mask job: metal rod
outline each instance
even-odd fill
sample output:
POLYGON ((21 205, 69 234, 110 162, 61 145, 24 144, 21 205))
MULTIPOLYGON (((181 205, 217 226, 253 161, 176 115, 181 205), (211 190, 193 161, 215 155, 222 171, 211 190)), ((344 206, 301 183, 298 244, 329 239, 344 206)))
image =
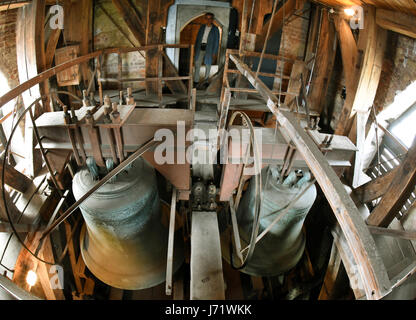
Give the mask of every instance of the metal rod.
POLYGON ((169 233, 168 240, 167 260, 166 281, 166 295, 172 295, 172 281, 173 259, 174 240, 175 226, 176 203, 177 191, 175 186, 172 191, 172 195, 170 211, 169 233))

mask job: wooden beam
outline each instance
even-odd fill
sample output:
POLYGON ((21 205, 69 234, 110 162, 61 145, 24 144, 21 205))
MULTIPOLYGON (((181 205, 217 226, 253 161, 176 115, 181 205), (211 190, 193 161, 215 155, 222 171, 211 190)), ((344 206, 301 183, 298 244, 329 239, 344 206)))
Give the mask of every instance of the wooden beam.
MULTIPOLYGON (((166 54, 165 51, 162 51, 163 61, 163 67, 164 75, 167 77, 179 77, 179 74, 176 68, 170 59, 166 54)), ((172 93, 182 93, 186 94, 188 91, 182 80, 177 80, 179 81, 171 81, 167 83, 168 87, 174 92, 172 93)))
MULTIPOLYGON (((270 24, 272 24, 269 35, 270 38, 274 33, 283 28, 283 21, 289 18, 296 10, 297 4, 297 0, 288 0, 262 28, 262 32, 256 36, 255 51, 261 51, 265 43, 269 39, 266 39, 266 35, 270 24)), ((278 1, 280 0, 275 0, 278 1)))
MULTIPOLYGON (((162 27, 166 25, 167 15, 167 11, 169 7, 173 2, 173 0, 154 0, 148 8, 148 19, 146 29, 145 31, 146 45, 154 44, 158 44, 162 43, 162 27)), ((146 57, 146 77, 157 77, 159 72, 159 67, 158 50, 148 50, 146 57)), ((158 93, 158 86, 156 82, 150 82, 146 84, 146 92, 150 95, 158 93)), ((168 61, 166 65, 166 69, 172 73, 172 69, 168 61)))
POLYGON ((361 185, 363 176, 362 167, 362 161, 364 154, 364 149, 366 130, 366 126, 377 91, 381 75, 385 49, 387 41, 387 32, 376 25, 375 18, 375 7, 365 7, 365 20, 366 26, 363 33, 363 37, 359 39, 359 47, 362 47, 363 53, 363 61, 358 80, 357 89, 355 94, 354 101, 351 112, 353 114, 357 113, 357 120, 355 129, 350 138, 354 141, 356 138, 356 145, 358 149, 354 163, 353 179, 352 183, 353 187, 361 185))
POLYGON ((399 230, 384 228, 372 226, 368 226, 369 229, 372 234, 374 234, 386 236, 399 238, 409 240, 416 241, 416 231, 403 230, 399 230))
POLYGON ((357 208, 345 189, 334 170, 330 166, 327 160, 308 134, 301 127, 292 113, 278 109, 277 104, 277 99, 264 84, 261 80, 257 79, 249 67, 234 55, 230 55, 231 60, 235 63, 237 67, 247 78, 265 99, 270 110, 275 116, 281 127, 281 129, 292 141, 295 145, 297 150, 301 154, 323 191, 330 204, 342 230, 355 263, 360 266, 359 273, 368 299, 380 299, 391 291, 391 287, 387 272, 383 262, 377 252, 375 243, 357 208))
POLYGON ((0 12, 2 11, 16 9, 24 6, 25 5, 30 3, 32 1, 22 1, 14 3, 12 3, 8 4, 9 1, 7 1, 6 4, 0 4, 0 12))
POLYGON ((333 242, 330 257, 327 268, 322 287, 319 295, 318 300, 333 300, 337 298, 337 293, 339 292, 342 285, 342 259, 338 249, 337 248, 335 242, 333 242))
POLYGON ((413 15, 401 12, 379 8, 377 8, 376 13, 376 23, 381 27, 385 29, 399 33, 405 35, 409 37, 416 38, 416 29, 415 16, 413 15))
POLYGON ((57 28, 52 30, 48 39, 45 55, 45 70, 51 68, 55 54, 55 52, 61 33, 61 29, 57 28))
MULTIPOLYGON (((128 27, 136 39, 141 45, 145 45, 145 29, 144 25, 139 17, 136 13, 136 11, 128 0, 112 0, 114 5, 122 16, 128 27)), ((153 6, 153 1, 152 4, 153 6)))
POLYGON ((359 300, 363 300, 368 299, 368 295, 366 295, 365 288, 364 284, 360 275, 360 266, 358 262, 353 258, 353 254, 346 238, 341 229, 338 223, 331 232, 332 236, 333 235, 335 247, 337 252, 341 257, 343 266, 344 267, 349 279, 349 284, 354 294, 355 299, 359 300))
POLYGON ((335 31, 334 24, 329 21, 328 13, 328 9, 322 9, 322 17, 319 41, 315 58, 314 67, 311 83, 311 88, 309 92, 310 106, 311 109, 321 114, 325 105, 325 100, 328 87, 331 78, 333 66, 334 65, 336 50, 335 31))
MULTIPOLYGON (((33 185, 33 181, 25 175, 11 166, 6 163, 5 171, 4 174, 5 184, 16 190, 22 193, 26 192, 31 185, 33 185)), ((0 173, 3 169, 3 161, 0 157, 0 173)))
POLYGON ((356 67, 358 59, 358 50, 356 41, 353 35, 350 26, 341 16, 337 16, 334 18, 336 30, 338 34, 341 49, 342 57, 343 68, 346 80, 347 95, 355 96, 356 87, 357 69, 356 67))
POLYGON ((67 242, 68 249, 68 253, 72 270, 76 288, 78 295, 82 293, 83 291, 82 283, 76 267, 77 266, 77 262, 73 241, 72 239, 73 235, 71 226, 69 222, 65 221, 64 225, 65 225, 66 242, 67 242))
MULTIPOLYGON (((49 300, 66 300, 62 290, 58 288, 54 288, 54 285, 61 285, 63 288, 63 283, 57 283, 57 281, 51 281, 51 277, 55 277, 59 275, 55 272, 60 271, 55 269, 55 271, 51 273, 50 270, 53 266, 45 264, 46 263, 38 263, 37 273, 42 287, 46 298, 49 300)), ((50 237, 44 238, 41 254, 41 258, 49 262, 55 262, 50 237)), ((57 278, 53 280, 58 280, 57 278)))
POLYGON ((380 227, 387 227, 397 215, 404 203, 409 197, 414 190, 416 182, 416 138, 415 138, 412 145, 392 181, 383 198, 367 219, 367 224, 380 227))
POLYGON ((367 203, 381 197, 386 193, 388 189, 399 169, 398 166, 384 175, 373 180, 353 190, 353 192, 357 197, 358 200, 363 203, 367 203))
MULTIPOLYGON (((16 45, 18 69, 20 84, 38 75, 39 69, 38 71, 36 48, 36 18, 37 8, 39 4, 38 1, 33 1, 32 3, 23 7, 18 9, 18 16, 16 28, 16 45)), ((25 124, 25 144, 26 148, 25 159, 27 162, 27 172, 29 175, 34 177, 41 167, 42 160, 39 151, 34 151, 34 145, 35 141, 32 128, 31 127, 31 121, 30 117, 26 117, 25 124)), ((27 107, 38 98, 41 96, 41 93, 39 85, 35 85, 28 90, 22 93, 23 100, 25 107, 27 107)))
POLYGON ((290 105, 295 98, 296 100, 296 96, 299 96, 300 90, 302 86, 301 79, 301 75, 303 75, 304 80, 306 75, 305 70, 305 64, 302 60, 297 60, 293 65, 287 89, 286 91, 289 92, 294 93, 297 95, 295 96, 286 96, 284 101, 286 105, 290 105))
MULTIPOLYGON (((81 56, 89 53, 91 49, 92 37, 93 1, 79 1, 64 0, 64 12, 65 16, 64 23, 64 30, 63 30, 65 41, 68 43, 75 43, 79 44, 79 51, 81 56)), ((87 86, 91 78, 91 74, 89 66, 86 62, 79 65, 85 86, 86 84, 87 86)))

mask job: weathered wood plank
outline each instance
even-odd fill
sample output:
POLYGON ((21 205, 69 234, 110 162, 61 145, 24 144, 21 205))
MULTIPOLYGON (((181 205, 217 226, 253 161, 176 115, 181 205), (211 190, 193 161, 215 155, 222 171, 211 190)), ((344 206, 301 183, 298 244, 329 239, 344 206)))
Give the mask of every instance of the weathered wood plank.
POLYGON ((376 25, 375 18, 375 7, 369 7, 365 9, 365 19, 366 27, 364 31, 364 39, 360 39, 360 46, 363 46, 364 54, 363 61, 358 80, 357 90, 356 91, 352 108, 352 114, 357 113, 356 132, 350 139, 356 138, 356 145, 358 149, 355 159, 352 185, 355 187, 361 185, 363 179, 362 164, 362 160, 364 153, 364 149, 366 130, 366 125, 377 91, 381 75, 385 48, 387 41, 387 32, 376 25))
POLYGON ((328 87, 331 76, 334 63, 336 50, 335 31, 334 25, 329 21, 328 12, 325 8, 322 11, 322 18, 320 35, 314 67, 311 83, 311 87, 309 95, 311 109, 317 111, 320 115, 325 105, 325 100, 328 87))
POLYGON ((398 166, 384 175, 373 180, 353 190, 353 192, 362 203, 367 203, 376 199, 383 196, 387 191, 394 178, 398 171, 399 167, 398 166))
POLYGON ((51 68, 53 61, 57 44, 59 40, 61 33, 61 29, 57 28, 52 30, 48 39, 45 55, 45 70, 51 68))
POLYGON ((414 190, 416 182, 416 138, 415 138, 410 149, 396 173, 389 187, 380 202, 367 219, 367 223, 370 225, 382 227, 388 227, 388 226, 396 216, 402 207, 404 203, 409 197, 414 190))
POLYGON ((376 23, 382 28, 396 32, 405 35, 409 37, 416 38, 416 25, 414 16, 406 13, 390 10, 383 9, 381 8, 377 8, 376 15, 376 23))
MULTIPOLYGON (((20 83, 24 82, 38 74, 36 47, 36 15, 38 2, 35 1, 30 4, 19 9, 18 10, 18 17, 16 29, 16 45, 18 70, 20 83)), ((30 128, 31 121, 30 117, 26 117, 25 122, 25 144, 26 148, 25 159, 27 162, 27 173, 31 176, 35 176, 41 167, 41 157, 39 152, 33 149, 35 141, 32 128, 30 128)), ((27 107, 38 98, 41 96, 40 88, 38 84, 33 86, 28 90, 22 93, 24 106, 27 107)))
POLYGON ((416 241, 416 231, 403 230, 399 230, 384 228, 372 226, 368 226, 369 229, 372 234, 374 234, 386 236, 395 237, 403 239, 416 241))
POLYGON ((217 217, 216 212, 192 212, 191 258, 190 263, 191 275, 190 300, 225 300, 225 291, 222 266, 221 249, 217 217))
MULTIPOLYGON (((22 193, 26 192, 31 185, 33 185, 33 184, 32 180, 22 173, 6 163, 5 171, 4 174, 5 184, 22 193)), ((3 161, 0 157, 0 173, 3 169, 3 161)))

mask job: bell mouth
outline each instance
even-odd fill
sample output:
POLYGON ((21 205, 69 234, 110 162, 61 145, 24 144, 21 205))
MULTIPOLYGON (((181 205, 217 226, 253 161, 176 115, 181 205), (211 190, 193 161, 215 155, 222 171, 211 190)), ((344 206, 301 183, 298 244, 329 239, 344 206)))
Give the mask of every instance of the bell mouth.
MULTIPOLYGON (((134 273, 123 270, 123 266, 128 265, 128 260, 121 264, 115 261, 113 256, 110 253, 107 258, 103 258, 102 261, 98 261, 90 254, 89 249, 93 250, 98 245, 91 242, 86 224, 83 224, 80 234, 80 248, 82 258, 86 266, 96 278, 108 285, 117 288, 125 290, 139 290, 151 288, 162 284, 166 279, 166 271, 167 247, 161 254, 160 258, 152 257, 156 260, 152 266, 140 273, 135 270, 134 273)), ((177 272, 181 266, 184 260, 184 251, 183 244, 179 238, 179 233, 175 233, 175 242, 176 244, 173 265, 173 274, 177 272)))

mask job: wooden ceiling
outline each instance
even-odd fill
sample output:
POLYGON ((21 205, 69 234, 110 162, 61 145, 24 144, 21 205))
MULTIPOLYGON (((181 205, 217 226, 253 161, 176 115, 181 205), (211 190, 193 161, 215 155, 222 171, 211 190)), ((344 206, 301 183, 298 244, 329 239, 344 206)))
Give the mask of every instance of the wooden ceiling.
POLYGON ((411 13, 416 16, 416 4, 415 0, 317 0, 317 2, 330 6, 338 7, 342 6, 361 5, 367 4, 376 6, 378 8, 390 9, 392 10, 401 11, 407 13, 411 13))

